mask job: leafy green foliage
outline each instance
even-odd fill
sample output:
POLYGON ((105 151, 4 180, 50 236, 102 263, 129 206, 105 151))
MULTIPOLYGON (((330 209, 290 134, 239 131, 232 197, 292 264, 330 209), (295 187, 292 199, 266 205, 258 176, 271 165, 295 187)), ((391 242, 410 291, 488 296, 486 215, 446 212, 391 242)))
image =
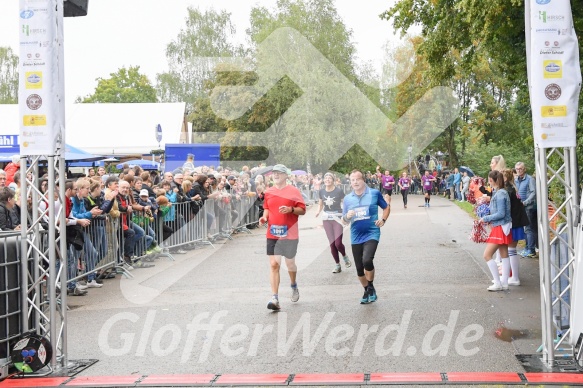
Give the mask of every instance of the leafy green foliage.
POLYGON ((17 55, 13 53, 12 49, 8 47, 0 47, 0 104, 16 104, 18 101, 18 62, 19 60, 17 55))
MULTIPOLYGON (((491 156, 502 154, 509 163, 524 161, 533 171, 534 157, 530 103, 528 97, 526 65, 526 51, 524 31, 524 0, 493 0, 485 2, 480 0, 398 0, 395 5, 380 16, 392 21, 396 29, 404 35, 414 24, 422 27, 421 37, 415 47, 418 62, 426 65, 417 68, 408 83, 398 88, 397 101, 402 104, 397 111, 402 112, 415 97, 418 90, 426 85, 446 85, 455 89, 462 104, 462 112, 460 118, 428 148, 445 150, 448 154, 452 165, 464 164, 480 170, 487 170, 491 156)), ((577 153, 579 161, 583 161, 583 147, 582 114, 583 102, 580 98, 577 153)), ((583 8, 573 5, 573 16, 576 32, 583 29, 583 8)))
POLYGON ((244 54, 243 46, 236 46, 233 42, 236 31, 230 19, 232 15, 225 11, 218 12, 213 10, 203 12, 190 6, 187 11, 186 27, 180 31, 176 39, 167 45, 166 56, 168 61, 169 71, 157 75, 157 89, 161 102, 185 102, 191 105, 198 98, 202 97, 205 89, 204 82, 210 79, 213 75, 213 62, 202 58, 215 57, 225 57, 240 56, 244 54))
POLYGON ((78 97, 76 102, 89 103, 153 103, 157 102, 156 91, 146 76, 139 73, 139 66, 119 69, 116 73, 111 73, 109 79, 97 78, 98 84, 93 94, 84 98, 78 97))

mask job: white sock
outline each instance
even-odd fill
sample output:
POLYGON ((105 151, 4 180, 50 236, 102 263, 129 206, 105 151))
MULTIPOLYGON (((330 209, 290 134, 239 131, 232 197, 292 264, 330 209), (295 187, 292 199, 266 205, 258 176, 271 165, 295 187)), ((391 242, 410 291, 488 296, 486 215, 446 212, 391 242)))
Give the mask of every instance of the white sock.
POLYGON ((498 272, 498 268, 496 263, 494 259, 493 261, 492 259, 488 261, 487 260, 487 264, 493 277, 495 284, 500 284, 500 276, 498 272))
POLYGON ((520 280, 519 279, 520 258, 517 254, 516 249, 509 249, 509 255, 510 263, 512 271, 512 279, 516 281, 520 280))
POLYGON ((501 264, 501 257, 499 252, 498 249, 495 253, 494 258, 495 262, 499 265, 501 264))
POLYGON ((502 271, 501 284, 506 285, 508 284, 508 280, 510 271, 510 262, 509 258, 502 258, 502 271))

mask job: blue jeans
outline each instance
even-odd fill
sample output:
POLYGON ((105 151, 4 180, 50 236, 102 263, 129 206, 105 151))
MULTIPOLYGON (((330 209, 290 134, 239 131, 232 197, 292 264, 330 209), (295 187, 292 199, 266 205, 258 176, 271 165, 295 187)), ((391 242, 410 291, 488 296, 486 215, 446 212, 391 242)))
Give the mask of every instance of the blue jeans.
POLYGON ((537 213, 537 209, 527 208, 526 211, 529 221, 529 225, 524 227, 524 229, 526 236, 526 250, 530 253, 535 253, 535 248, 538 244, 538 232, 537 213))
POLYGON ((460 183, 456 183, 455 186, 455 199, 460 200, 463 198, 461 196, 460 185, 461 187, 460 183))
POLYGON ((124 256, 128 256, 130 257, 134 255, 135 233, 135 232, 131 227, 123 232, 124 243, 123 247, 124 251, 123 252, 124 256))
MULTIPOLYGON (((99 255, 97 251, 94 247, 89 234, 86 232, 84 232, 84 246, 83 250, 85 262, 85 271, 87 274, 88 281, 94 280, 96 276, 95 272, 95 268, 98 260, 98 255, 99 255)), ((81 255, 77 255, 75 261, 77 261, 77 258, 81 255)))
POLYGON ((130 227, 134 232, 134 251, 136 256, 142 256, 151 244, 153 240, 153 237, 149 235, 146 235, 144 230, 138 225, 130 221, 130 227))

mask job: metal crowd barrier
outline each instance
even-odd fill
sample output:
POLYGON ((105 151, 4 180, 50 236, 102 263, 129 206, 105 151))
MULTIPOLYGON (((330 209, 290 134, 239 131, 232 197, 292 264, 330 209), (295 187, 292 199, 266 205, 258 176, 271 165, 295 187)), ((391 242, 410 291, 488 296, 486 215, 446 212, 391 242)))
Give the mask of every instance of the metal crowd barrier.
POLYGON ((6 364, 9 356, 10 346, 10 342, 20 336, 22 324, 21 297, 22 292, 20 283, 21 277, 20 270, 21 266, 20 245, 20 232, 16 233, 8 232, 0 232, 0 243, 1 247, 0 252, 0 370, 6 364))

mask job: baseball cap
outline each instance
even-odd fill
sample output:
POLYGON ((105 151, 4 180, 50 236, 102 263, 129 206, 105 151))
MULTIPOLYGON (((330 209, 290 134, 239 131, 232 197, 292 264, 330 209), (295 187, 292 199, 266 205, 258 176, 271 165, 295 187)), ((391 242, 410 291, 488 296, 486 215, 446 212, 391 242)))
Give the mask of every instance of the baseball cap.
POLYGON ((286 173, 284 174, 289 174, 288 170, 286 166, 282 164, 276 164, 272 169, 272 171, 276 171, 286 173))
POLYGON ((236 179, 235 176, 231 175, 229 176, 228 176, 227 180, 232 180, 236 179))
POLYGON ((142 189, 139 194, 141 196, 148 196, 149 194, 147 190, 146 189, 142 189))

